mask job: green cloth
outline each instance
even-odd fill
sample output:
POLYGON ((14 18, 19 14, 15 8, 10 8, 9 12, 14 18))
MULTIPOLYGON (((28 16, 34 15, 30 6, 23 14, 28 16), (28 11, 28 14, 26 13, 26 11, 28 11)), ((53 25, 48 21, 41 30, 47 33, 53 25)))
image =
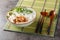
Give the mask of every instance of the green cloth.
MULTIPOLYGON (((36 14, 36 21, 27 27, 24 27, 22 32, 22 27, 19 27, 14 25, 9 22, 6 23, 4 30, 8 30, 12 31, 19 32, 31 33, 35 34, 35 32, 38 20, 40 16, 40 12, 41 12, 43 6, 44 0, 36 0, 35 4, 34 4, 33 8, 36 12, 37 16, 36 14)), ((55 18, 51 27, 50 33, 51 34, 47 35, 47 31, 46 31, 49 24, 49 18, 46 17, 44 20, 43 29, 42 30, 42 34, 38 33, 36 34, 42 35, 54 37, 55 30, 57 21, 57 18, 55 18)), ((48 12, 53 9, 54 9, 55 0, 47 0, 47 2, 45 8, 46 10, 47 8, 47 12, 48 12)), ((33 0, 24 0, 21 6, 30 7, 31 7, 31 5, 33 2, 33 0)), ((22 0, 19 0, 16 6, 20 6, 20 4, 22 0)), ((58 7, 59 3, 58 3, 56 10, 56 14, 58 14, 58 10, 59 6, 58 7)), ((60 0, 57 0, 59 1, 60 1, 60 0)))

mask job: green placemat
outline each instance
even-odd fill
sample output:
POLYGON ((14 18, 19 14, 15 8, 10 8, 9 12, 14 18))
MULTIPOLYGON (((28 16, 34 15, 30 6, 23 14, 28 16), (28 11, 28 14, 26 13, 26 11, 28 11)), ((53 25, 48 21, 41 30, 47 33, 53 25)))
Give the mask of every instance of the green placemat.
MULTIPOLYGON (((16 32, 20 32, 31 33, 35 34, 35 32, 37 24, 40 14, 40 12, 43 6, 44 0, 36 0, 35 4, 34 4, 33 8, 36 12, 37 13, 36 17, 36 21, 27 27, 24 27, 22 32, 22 27, 19 27, 14 25, 9 22, 7 22, 4 28, 4 30, 15 31, 16 32)), ((38 33, 40 32, 36 33, 37 34, 42 35, 54 37, 55 30, 56 28, 57 18, 54 18, 54 20, 51 27, 50 32, 50 33, 51 34, 47 35, 47 31, 46 31, 48 26, 49 20, 50 19, 46 17, 44 20, 43 29, 42 30, 42 34, 38 33)), ((45 10, 46 8, 48 12, 54 8, 54 6, 55 0, 47 0, 47 2, 45 8, 45 10)), ((22 6, 31 7, 32 1, 34 0, 24 0, 23 4, 22 5, 22 6)), ((59 5, 58 7, 59 3, 56 4, 58 4, 56 9, 56 13, 58 17, 58 11, 59 5)), ((19 0, 16 6, 19 6, 21 1, 23 0, 19 0)))

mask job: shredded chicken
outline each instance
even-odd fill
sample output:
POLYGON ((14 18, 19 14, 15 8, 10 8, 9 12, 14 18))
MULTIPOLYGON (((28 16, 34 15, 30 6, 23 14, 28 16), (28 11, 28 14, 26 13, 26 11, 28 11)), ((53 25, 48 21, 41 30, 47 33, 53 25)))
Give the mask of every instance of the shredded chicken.
POLYGON ((25 22, 27 22, 27 19, 23 16, 18 16, 20 17, 15 17, 17 18, 13 20, 15 24, 16 23, 25 22))

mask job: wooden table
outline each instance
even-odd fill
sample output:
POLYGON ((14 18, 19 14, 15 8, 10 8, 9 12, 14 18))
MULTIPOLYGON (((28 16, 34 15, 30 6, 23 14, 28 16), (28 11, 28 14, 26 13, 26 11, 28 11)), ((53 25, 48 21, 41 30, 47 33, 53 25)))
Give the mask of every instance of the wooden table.
POLYGON ((6 14, 9 10, 15 6, 18 0, 0 0, 0 40, 60 40, 60 20, 59 22, 60 18, 60 14, 59 13, 59 18, 58 22, 57 31, 55 35, 55 38, 47 37, 45 37, 37 35, 32 35, 20 33, 11 32, 3 31, 4 26, 6 22, 6 14))

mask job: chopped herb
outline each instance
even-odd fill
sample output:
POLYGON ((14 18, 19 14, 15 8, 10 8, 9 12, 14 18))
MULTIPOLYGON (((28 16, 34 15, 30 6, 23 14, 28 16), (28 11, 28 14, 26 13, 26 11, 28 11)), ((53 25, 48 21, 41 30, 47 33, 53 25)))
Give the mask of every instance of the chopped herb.
POLYGON ((24 9, 23 8, 17 7, 16 10, 18 12, 23 12, 24 9))
POLYGON ((5 16, 8 18, 9 18, 9 16, 5 16))
POLYGON ((32 13, 32 11, 31 10, 27 10, 27 13, 32 13))
POLYGON ((12 15, 14 13, 10 12, 9 11, 9 15, 12 15))
POLYGON ((21 13, 19 12, 23 13, 24 12, 28 14, 32 13, 33 11, 30 10, 24 7, 18 7, 14 8, 15 11, 21 13))

